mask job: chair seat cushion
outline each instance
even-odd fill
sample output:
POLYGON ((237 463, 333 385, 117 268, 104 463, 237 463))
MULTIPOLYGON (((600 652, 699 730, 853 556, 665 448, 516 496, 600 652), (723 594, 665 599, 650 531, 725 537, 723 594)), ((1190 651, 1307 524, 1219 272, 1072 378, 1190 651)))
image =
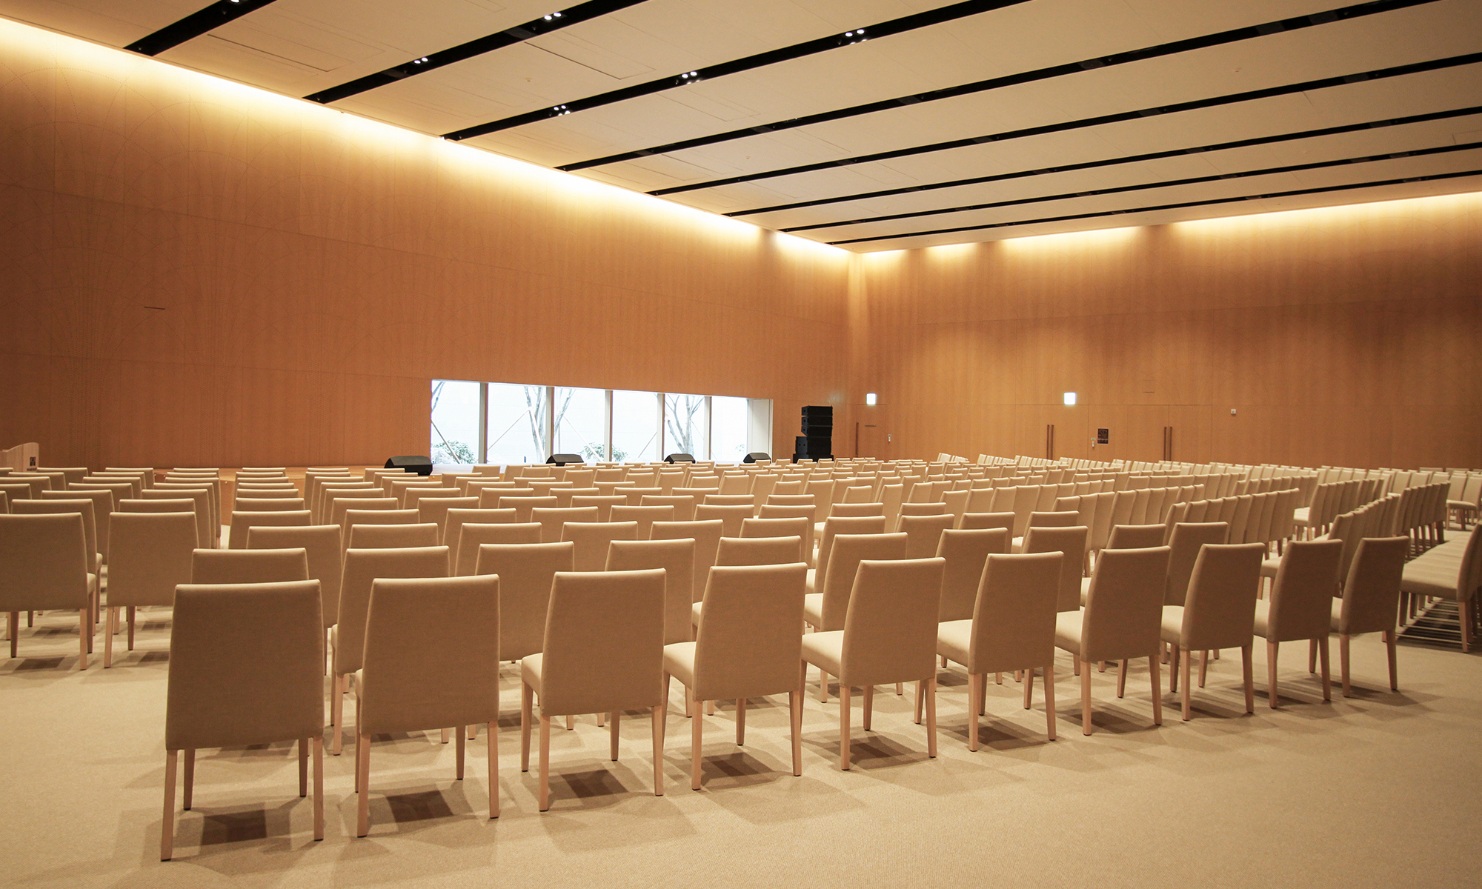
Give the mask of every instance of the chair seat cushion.
POLYGON ((809 568, 806 573, 805 588, 806 592, 810 594, 816 592, 816 568, 809 568))
POLYGON ((822 626, 823 620, 823 597, 821 593, 809 593, 804 596, 804 619, 806 623, 816 627, 822 626))
POLYGON ((970 662, 970 648, 972 621, 968 619, 942 622, 938 624, 937 645, 938 654, 964 666, 973 673, 973 666, 970 662))
POLYGON ((1056 646, 1065 650, 1078 657, 1081 649, 1084 615, 1084 611, 1056 613, 1055 642, 1056 646))
POLYGON ((1160 630, 1160 636, 1163 642, 1175 645, 1181 645, 1182 630, 1185 610, 1184 606, 1164 605, 1162 611, 1160 630))
POLYGON ((1276 578, 1278 572, 1281 558, 1269 558, 1262 560, 1260 571, 1260 577, 1276 578))
POLYGON ((1092 578, 1090 577, 1082 577, 1080 583, 1080 600, 1083 607, 1087 600, 1092 578))
POLYGON ((846 678, 841 676, 842 654, 844 631, 835 631, 817 632, 804 635, 802 642, 802 659, 819 667, 824 672, 839 677, 843 682, 846 678))
POLYGON ((1269 630, 1269 600, 1257 600, 1254 616, 1253 627, 1254 635, 1266 638, 1269 630))
POLYGON ((663 671, 690 688, 694 688, 694 673, 696 642, 679 642, 665 645, 663 657, 663 671))
POLYGON ((702 602, 696 602, 692 604, 691 612, 692 620, 692 626, 698 627, 701 618, 702 608, 702 602))

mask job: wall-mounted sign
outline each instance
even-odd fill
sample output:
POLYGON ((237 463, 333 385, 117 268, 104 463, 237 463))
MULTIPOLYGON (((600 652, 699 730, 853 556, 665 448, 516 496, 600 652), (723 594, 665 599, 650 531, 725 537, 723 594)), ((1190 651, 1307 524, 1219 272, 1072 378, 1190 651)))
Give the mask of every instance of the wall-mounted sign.
POLYGON ((1109 444, 1109 428, 1098 428, 1096 444, 1109 444))

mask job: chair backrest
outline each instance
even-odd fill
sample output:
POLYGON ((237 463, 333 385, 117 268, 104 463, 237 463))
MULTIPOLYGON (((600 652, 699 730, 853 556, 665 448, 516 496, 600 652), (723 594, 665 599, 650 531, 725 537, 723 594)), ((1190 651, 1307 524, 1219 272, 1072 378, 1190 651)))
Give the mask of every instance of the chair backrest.
POLYGON ((480 496, 480 508, 512 508, 516 510, 516 521, 523 523, 532 521, 533 510, 537 508, 552 508, 560 506, 555 496, 532 496, 527 494, 496 491, 484 491, 480 496))
MULTIPOLYGON (((822 594, 822 614, 823 626, 815 628, 821 630, 843 630, 848 607, 848 601, 855 582, 855 576, 859 563, 864 560, 904 560, 908 539, 904 532, 890 533, 838 534, 833 537, 833 544, 828 557, 828 568, 825 581, 815 580, 815 589, 822 594)), ((937 582, 937 598, 940 594, 940 581, 937 582)), ((935 605, 932 610, 933 620, 936 612, 935 605)))
POLYGON ((889 682, 926 679, 934 675, 937 626, 936 617, 945 563, 941 558, 922 559, 866 560, 860 561, 849 596, 842 643, 841 680, 853 685, 870 686, 889 682))
POLYGON ((321 598, 321 613, 325 627, 335 625, 338 616, 344 551, 341 529, 338 525, 321 524, 305 526, 256 526, 249 531, 246 546, 248 550, 304 548, 306 554, 308 578, 320 582, 321 598))
POLYGON ((310 510, 288 510, 256 511, 243 510, 232 512, 227 546, 231 549, 245 549, 248 530, 252 527, 261 526, 306 526, 310 524, 310 510))
POLYGON ((829 560, 835 536, 842 534, 873 534, 884 533, 886 529, 886 520, 881 517, 846 517, 832 518, 825 521, 823 534, 820 540, 816 561, 817 569, 814 590, 821 592, 825 584, 829 560))
POLYGON ((246 497, 239 494, 234 500, 233 511, 269 512, 274 511, 292 511, 305 510, 304 499, 297 497, 246 497))
POLYGON ((411 731, 439 727, 476 725, 496 721, 499 715, 499 688, 501 601, 500 578, 493 576, 374 580, 366 623, 362 680, 356 691, 359 696, 358 730, 361 734, 411 731))
POLYGON ((562 530, 566 522, 576 522, 593 523, 603 521, 599 516, 599 509, 595 506, 575 506, 573 507, 536 507, 531 511, 530 521, 540 524, 542 531, 542 542, 558 542, 563 539, 562 530))
POLYGON ((605 567, 606 571, 624 571, 659 568, 665 570, 664 644, 688 641, 693 638, 691 608, 695 598, 693 584, 695 543, 692 538, 665 540, 614 540, 609 545, 605 567))
POLYGON ((798 560, 798 553, 801 543, 800 537, 780 537, 720 538, 714 565, 730 567, 776 564, 786 564, 798 560))
POLYGON ((1289 542, 1279 564, 1270 598, 1267 635, 1268 641, 1278 642, 1326 637, 1329 633, 1333 599, 1338 590, 1343 544, 1341 540, 1320 540, 1289 542))
POLYGON ((77 514, 82 515, 88 568, 90 573, 98 573, 99 567, 97 562, 98 552, 97 523, 94 510, 95 502, 90 499, 32 499, 16 501, 11 507, 11 513, 16 515, 35 514, 77 514))
POLYGON ((674 507, 667 505, 638 505, 625 504, 612 506, 609 520, 615 522, 637 522, 636 538, 640 540, 649 540, 653 523, 657 521, 673 521, 675 517, 674 507))
POLYGON ((1191 651, 1243 647, 1251 644, 1255 609, 1260 583, 1260 568, 1265 549, 1261 542, 1239 544, 1207 543, 1198 550, 1184 602, 1181 638, 1185 647, 1191 651))
POLYGON ((1387 632, 1395 629, 1401 580, 1409 547, 1409 537, 1397 536, 1384 538, 1370 537, 1361 541, 1344 585, 1339 617, 1339 632, 1350 635, 1371 632, 1387 632))
POLYGON ((636 540, 637 522, 568 522, 563 525, 562 540, 568 540, 576 544, 575 571, 601 571, 605 568, 608 549, 613 540, 636 540))
POLYGON ((1201 548, 1207 544, 1223 544, 1227 543, 1228 526, 1221 522, 1203 523, 1175 523, 1169 543, 1171 553, 1164 605, 1183 605, 1201 548))
MULTIPOLYGON (((121 501, 118 507, 121 511, 140 512, 166 512, 189 511, 195 516, 197 525, 197 546, 210 548, 213 544, 209 492, 202 490, 192 492, 146 489, 141 498, 121 501)), ((219 544, 220 526, 216 530, 214 542, 219 544)))
POLYGON ((151 513, 118 512, 112 518, 114 556, 109 566, 108 606, 172 605, 177 585, 191 582, 197 535, 195 512, 151 513))
POLYGON ((664 620, 664 571, 659 569, 632 571, 590 572, 558 572, 553 582, 543 644, 540 698, 542 715, 586 714, 650 708, 662 703, 662 671, 664 620))
POLYGON ((89 607, 88 563, 83 517, 80 513, 50 514, 30 515, 0 514, 0 612, 58 609, 74 610, 89 607))
POLYGON ((500 598, 501 619, 500 648, 502 658, 513 660, 541 651, 552 585, 557 572, 571 571, 574 564, 575 545, 568 541, 549 543, 534 542, 519 544, 482 544, 477 549, 477 574, 498 574, 501 583, 500 598))
POLYGON ((695 540, 695 578, 693 588, 697 597, 702 594, 709 571, 715 564, 724 523, 717 519, 706 520, 674 521, 655 521, 651 527, 649 539, 675 539, 690 538, 695 540))
POLYGON ((265 744, 278 741, 321 737, 324 729, 323 634, 318 581, 179 586, 174 599, 166 700, 165 747, 170 750, 265 744))
POLYGON ((223 550, 197 549, 193 552, 191 582, 197 584, 233 584, 272 583, 308 580, 307 554, 304 549, 295 547, 282 549, 238 550, 223 550))
POLYGON ((493 524, 498 523, 513 523, 517 517, 514 509, 493 509, 452 507, 447 511, 442 528, 442 538, 440 542, 451 547, 455 563, 457 558, 457 546, 463 525, 469 523, 493 524))
POLYGON ((406 524, 356 524, 350 526, 346 544, 346 548, 401 548, 435 546, 440 544, 438 528, 434 523, 406 524))
POLYGON ((669 506, 673 508, 673 517, 663 521, 693 521, 697 498, 692 495, 680 494, 655 495, 646 494, 641 498, 640 505, 645 506, 669 506))
POLYGON ((907 535, 907 549, 904 557, 908 559, 930 558, 937 555, 938 547, 942 533, 954 527, 956 520, 955 516, 945 513, 930 515, 901 515, 898 531, 907 535))
POLYGON ((541 527, 535 522, 501 522, 491 523, 467 522, 460 527, 458 540, 449 545, 454 576, 467 576, 475 574, 480 547, 486 544, 533 544, 541 542, 541 527))
POLYGON ((445 496, 436 498, 424 497, 417 501, 416 506, 420 522, 424 523, 431 522, 439 527, 439 542, 443 543, 444 530, 449 513, 455 509, 478 509, 478 499, 474 497, 445 496))
MULTIPOLYGON (((961 518, 957 527, 962 530, 991 529, 1001 528, 1009 531, 1011 539, 1014 516, 1012 512, 983 512, 979 513, 967 512, 961 518)), ((1009 552, 1006 548, 1003 552, 1009 552)))
POLYGON ((811 539, 812 522, 806 517, 799 516, 787 518, 750 518, 743 521, 740 537, 745 538, 797 538, 797 550, 794 558, 788 561, 806 561, 808 554, 804 549, 805 541, 811 539))
POLYGON ((1122 524, 1112 526, 1106 549, 1130 549, 1155 547, 1163 545, 1167 527, 1161 523, 1136 525, 1122 524))
POLYGON ((971 618, 986 559, 991 554, 1004 552, 1008 544, 1008 529, 943 530, 940 535, 938 548, 934 554, 945 561, 938 615, 938 621, 961 620, 971 618))
POLYGON ((722 505, 706 502, 698 505, 695 510, 695 516, 696 520, 720 519, 723 524, 722 536, 740 536, 741 523, 754 515, 754 507, 747 505, 722 505))
POLYGON ((830 517, 881 516, 885 516, 884 503, 864 501, 851 502, 847 501, 833 504, 830 513, 830 517))
POLYGON ((1106 550, 1099 557, 1089 588, 1083 621, 1080 656, 1083 661, 1114 660, 1155 656, 1158 652, 1162 609, 1170 551, 1168 546, 1106 550))
POLYGON ((694 695, 701 700, 731 700, 790 691, 797 686, 801 644, 801 627, 807 566, 801 562, 773 564, 717 566, 710 574, 703 598, 702 614, 696 634, 694 695))
POLYGON ((1032 512, 1029 517, 1028 528, 1070 527, 1079 524, 1079 510, 1032 512))
POLYGON ((1022 551, 1029 554, 1055 552, 1063 553, 1065 558, 1061 563, 1061 575, 1057 592, 1057 611, 1077 611, 1080 607, 1081 580, 1086 551, 1089 543, 1089 529, 1083 526, 1030 528, 1024 540, 1022 551))
POLYGON ((445 545, 427 547, 371 549, 350 548, 345 551, 340 604, 334 651, 334 670, 336 674, 351 674, 362 666, 366 622, 372 585, 378 578, 420 578, 449 576, 449 552, 445 545))
POLYGON ((973 668, 983 673, 1051 666, 1054 659, 1054 633, 1063 563, 1070 560, 1062 552, 1055 551, 1023 554, 991 554, 987 557, 974 600, 970 641, 970 661, 973 668))

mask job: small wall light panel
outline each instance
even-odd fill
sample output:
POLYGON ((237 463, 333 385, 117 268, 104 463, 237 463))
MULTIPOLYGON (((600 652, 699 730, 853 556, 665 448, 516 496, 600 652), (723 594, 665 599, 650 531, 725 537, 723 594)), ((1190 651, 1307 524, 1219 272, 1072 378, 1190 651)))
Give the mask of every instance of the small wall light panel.
POLYGON ((1063 403, 1067 406, 1074 406, 1077 402, 1077 392, 1065 392, 1063 395, 1063 403))
POLYGON ((865 395, 865 402, 867 406, 875 406, 877 403, 877 393, 870 392, 865 395))

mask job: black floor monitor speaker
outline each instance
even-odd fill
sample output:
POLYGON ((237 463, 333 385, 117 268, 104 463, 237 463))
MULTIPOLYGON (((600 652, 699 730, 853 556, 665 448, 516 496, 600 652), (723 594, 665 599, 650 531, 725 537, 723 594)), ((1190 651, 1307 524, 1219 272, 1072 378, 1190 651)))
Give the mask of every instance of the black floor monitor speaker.
POLYGON ((431 459, 427 456, 412 456, 394 456, 387 459, 384 468, 399 468, 407 472, 429 477, 432 473, 433 465, 431 459))
POLYGON ((571 464, 583 464, 584 460, 581 455, 572 453, 563 453, 561 454, 554 454, 547 459, 546 463, 561 466, 565 466, 571 464))
POLYGON ((771 458, 767 452, 749 452, 743 459, 743 463, 753 464, 759 461, 770 460, 771 458))
POLYGON ((664 458, 664 462, 669 464, 682 463, 692 463, 696 462, 692 454, 678 452, 669 454, 664 458))

